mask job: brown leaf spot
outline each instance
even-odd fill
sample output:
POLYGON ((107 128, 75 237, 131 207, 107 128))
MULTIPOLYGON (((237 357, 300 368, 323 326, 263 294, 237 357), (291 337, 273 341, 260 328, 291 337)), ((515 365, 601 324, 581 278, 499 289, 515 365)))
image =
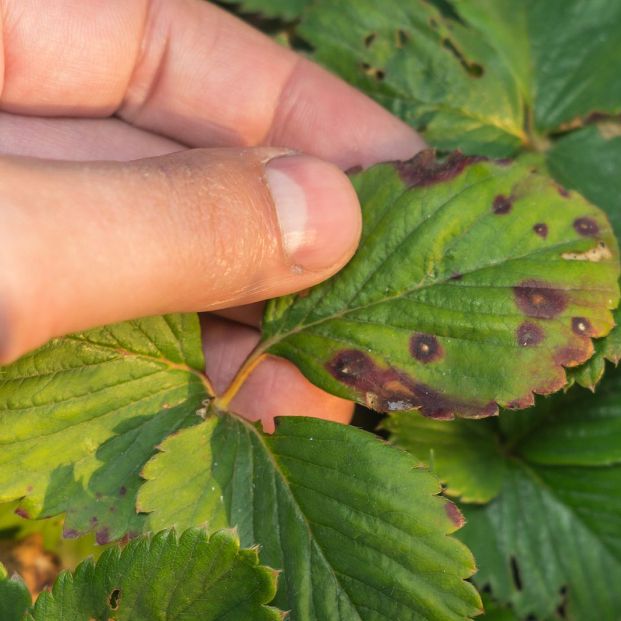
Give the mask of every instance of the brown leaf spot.
POLYGON ((574 229, 582 236, 596 236, 599 232, 599 227, 597 223, 592 218, 586 217, 581 217, 574 220, 573 225, 574 229))
POLYGON ((570 192, 566 188, 561 185, 557 183, 555 183, 556 188, 559 194, 560 195, 564 198, 568 198, 570 196, 570 192))
POLYGON ((358 350, 345 350, 338 353, 328 364, 328 369, 335 378, 350 386, 355 386, 371 380, 371 377, 377 374, 377 369, 370 357, 358 350))
POLYGON ((63 531, 63 538, 68 539, 74 539, 79 538, 80 534, 77 530, 70 528, 64 528, 63 531))
POLYGON ((465 523, 465 519, 463 515, 454 503, 448 501, 444 506, 445 511, 448 517, 451 521, 457 528, 461 528, 465 523))
POLYGON ((125 487, 124 485, 119 488, 119 496, 123 497, 126 495, 127 491, 126 485, 125 487))
POLYGON ((104 545, 110 542, 110 538, 109 529, 105 527, 95 533, 96 543, 99 545, 104 545))
POLYGON ((448 420, 454 418, 454 412, 458 411, 464 417, 477 418, 496 415, 499 410, 495 401, 485 404, 460 400, 437 391, 424 384, 417 382, 406 373, 393 367, 381 368, 366 354, 357 350, 344 350, 337 353, 326 365, 327 370, 338 380, 351 387, 358 395, 361 402, 365 403, 371 408, 381 412, 419 409, 422 415, 432 418, 448 420))
POLYGON ((508 402, 505 406, 506 409, 517 410, 524 409, 534 405, 534 397, 533 393, 529 393, 529 394, 523 397, 508 402))
POLYGON ((543 238, 547 238, 548 232, 548 228, 547 224, 543 223, 536 223, 533 227, 533 231, 538 235, 543 238))
POLYGON ((524 322, 518 327, 517 334, 517 343, 522 347, 536 346, 542 342, 545 336, 543 329, 539 326, 531 322, 524 322))
POLYGON ((499 215, 506 215, 511 211, 512 207, 512 199, 503 195, 497 195, 494 199, 493 203, 492 208, 493 213, 499 215))
POLYGON ((463 277, 464 276, 460 273, 455 272, 450 276, 450 280, 457 281, 457 280, 461 280, 463 277))
POLYGON ((572 329, 575 334, 582 336, 595 336, 596 334, 590 321, 583 317, 573 317, 572 320, 572 329))
MULTIPOLYGON (((559 349, 556 353, 554 359, 557 364, 568 367, 573 367, 583 363, 589 356, 591 351, 591 347, 581 348, 568 346, 559 349)), ((589 339, 588 341, 589 345, 591 342, 589 339)))
POLYGON ((27 510, 22 507, 17 507, 14 511, 15 514, 24 519, 31 519, 31 518, 27 510))
POLYGON ((426 149, 407 161, 395 162, 394 164, 403 182, 409 187, 424 187, 448 181, 459 175, 468 166, 487 159, 479 156, 466 156, 456 150, 443 160, 438 160, 433 149, 426 149))
POLYGON ((443 351, 436 337, 432 335, 420 333, 412 335, 410 342, 410 353, 415 359, 425 364, 438 360, 443 356, 443 351))
POLYGON ((539 318, 550 319, 560 314, 567 307, 567 296, 565 292, 554 288, 549 284, 542 281, 532 280, 527 280, 514 287, 514 295, 516 304, 521 311, 528 316, 539 318))

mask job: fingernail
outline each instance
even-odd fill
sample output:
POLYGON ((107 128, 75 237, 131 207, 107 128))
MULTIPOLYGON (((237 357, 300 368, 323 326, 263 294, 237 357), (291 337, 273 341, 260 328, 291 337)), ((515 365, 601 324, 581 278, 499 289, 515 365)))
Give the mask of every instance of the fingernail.
POLYGON ((304 155, 292 155, 271 160, 266 166, 266 178, 273 200, 282 236, 283 248, 292 266, 309 270, 338 269, 352 256, 359 240, 361 228, 361 217, 359 203, 355 192, 347 176, 335 166, 319 159, 304 155))

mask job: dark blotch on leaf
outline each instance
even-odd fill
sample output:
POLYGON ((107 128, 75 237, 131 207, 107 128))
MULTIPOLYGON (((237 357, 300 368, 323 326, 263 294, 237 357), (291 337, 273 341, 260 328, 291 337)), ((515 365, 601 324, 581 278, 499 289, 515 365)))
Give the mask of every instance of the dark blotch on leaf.
POLYGON ((126 495, 127 491, 127 490, 126 486, 121 486, 119 489, 119 496, 123 497, 126 495))
POLYGON ((465 520, 462 514, 455 504, 451 502, 447 502, 444 506, 446 514, 453 523, 457 528, 461 528, 464 524, 465 520))
POLYGON ((476 418, 496 415, 499 409, 494 401, 486 404, 463 401, 436 391, 424 384, 417 382, 406 373, 393 367, 381 368, 366 354, 357 350, 344 350, 337 353, 326 365, 327 370, 338 380, 349 386, 357 392, 360 401, 364 403, 370 408, 381 412, 419 409, 422 415, 436 419, 452 419, 454 411, 458 410, 462 416, 476 418))
POLYGON ((495 214, 499 215, 503 215, 507 214, 511 211, 512 205, 512 201, 510 198, 503 195, 499 195, 494 198, 492 209, 495 214))
POLYGON ((63 538, 68 539, 74 539, 79 538, 80 534, 77 530, 69 528, 65 528, 64 530, 63 528, 63 538))
MULTIPOLYGON (((588 346, 581 349, 577 347, 568 346, 560 349, 556 352, 554 359, 557 364, 564 366, 571 367, 576 366, 586 361, 593 350, 588 346)), ((592 341, 588 340, 589 346, 591 342, 592 341)))
POLYGON ((371 359, 365 354, 357 350, 345 350, 337 354, 328 365, 329 371, 339 380, 349 385, 355 385, 376 371, 377 369, 371 359))
POLYGON ((450 280, 455 280, 453 281, 460 280, 464 277, 463 276, 461 273, 453 273, 450 278, 450 280))
POLYGON ((413 335, 410 340, 410 354, 417 360, 426 364, 437 360, 442 357, 443 353, 442 349, 436 337, 432 335, 419 333, 413 335))
POLYGON ((564 187, 556 182, 556 187, 558 192, 563 198, 567 198, 570 196, 570 192, 564 187))
POLYGON ((28 511, 21 507, 17 507, 14 511, 15 514, 22 518, 27 519, 31 519, 29 514, 28 511))
POLYGON ((514 287, 514 295, 517 306, 522 312, 528 316, 539 318, 550 319, 560 314, 567 307, 567 294, 563 290, 555 289, 548 284, 542 281, 532 280, 527 280, 514 287))
POLYGON ((110 537, 109 530, 106 526, 100 530, 96 532, 95 538, 98 545, 104 545, 110 542, 110 537))
POLYGON ((573 317, 572 320, 572 329, 575 334, 582 336, 595 336, 594 332, 593 327, 590 321, 583 317, 573 317))
POLYGON ((538 223, 533 226, 533 231, 538 235, 543 238, 547 238, 548 232, 548 226, 544 223, 538 223))
POLYGON ((517 334, 518 345, 522 347, 536 346, 542 342, 545 335, 543 329, 539 326, 530 322, 524 322, 518 327, 517 334))
POLYGON ((581 217, 574 220, 573 226, 576 231, 581 235, 590 237, 599 234, 599 227, 597 223, 591 218, 587 217, 581 217))
POLYGON ((395 166, 403 182, 410 187, 424 187, 448 181, 460 174, 468 166, 487 159, 479 156, 467 156, 457 151, 453 152, 446 158, 442 160, 437 159, 434 150, 428 149, 419 153, 408 161, 395 162, 395 166))

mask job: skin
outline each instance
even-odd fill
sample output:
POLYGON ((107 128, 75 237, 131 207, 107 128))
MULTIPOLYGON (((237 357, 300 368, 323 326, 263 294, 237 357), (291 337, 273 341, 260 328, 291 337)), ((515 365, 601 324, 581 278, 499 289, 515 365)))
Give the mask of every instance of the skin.
MULTIPOLYGON (((217 391, 222 393, 257 340, 262 300, 307 288, 337 272, 354 253, 360 230, 359 204, 347 179, 339 170, 410 157, 424 146, 420 138, 408 127, 339 79, 272 41, 219 8, 199 0, 0 0, 1 31, 0 66, 0 362, 8 363, 52 337, 106 323, 167 312, 216 311, 202 317, 208 373, 217 391), (290 150, 306 153, 289 166, 305 189, 310 218, 321 218, 320 234, 304 236, 302 248, 291 254, 281 235, 266 171, 274 160, 291 157, 290 150)), ((269 358, 258 366, 230 405, 233 410, 270 428, 274 415, 299 413, 345 422, 350 419, 353 406, 314 387, 287 361, 269 358)))

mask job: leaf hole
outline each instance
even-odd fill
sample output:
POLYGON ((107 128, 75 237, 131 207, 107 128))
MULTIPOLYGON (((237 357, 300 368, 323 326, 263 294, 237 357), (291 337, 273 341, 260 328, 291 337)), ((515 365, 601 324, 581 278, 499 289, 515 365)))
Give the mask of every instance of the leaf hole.
POLYGON ((369 48, 372 45, 376 38, 376 33, 373 32, 364 37, 364 43, 365 47, 369 48))
POLYGON ((372 66, 367 62, 362 63, 362 68, 367 75, 379 81, 384 80, 385 76, 385 72, 381 69, 372 66))
POLYGON ((568 591, 567 586, 563 585, 559 591, 560 597, 560 602, 556 610, 558 617, 562 619, 567 619, 567 609, 566 611, 567 603, 567 597, 568 591))
POLYGON ((395 33, 396 47, 399 49, 403 48, 409 40, 409 35, 402 29, 397 29, 395 33))
POLYGON ((467 60, 463 54, 453 43, 450 39, 446 38, 442 40, 444 47, 451 52, 460 63, 470 77, 479 78, 483 76, 484 70, 480 64, 467 60))
POLYGON ((520 571, 515 557, 511 555, 510 562, 511 572, 513 581, 515 586, 517 590, 522 591, 522 583, 520 571))
POLYGON ((109 603, 110 609, 115 611, 118 610, 120 602, 120 598, 121 594, 120 589, 115 589, 111 594, 109 598, 109 603))

